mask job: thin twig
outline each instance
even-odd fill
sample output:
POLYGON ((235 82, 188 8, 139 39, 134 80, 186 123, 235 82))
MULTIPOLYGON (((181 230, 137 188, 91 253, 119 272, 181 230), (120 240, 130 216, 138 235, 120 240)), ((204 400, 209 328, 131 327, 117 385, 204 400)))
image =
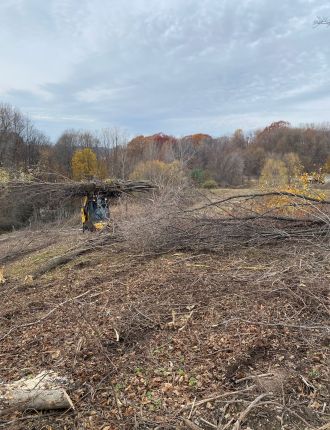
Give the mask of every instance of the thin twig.
MULTIPOLYGON (((249 391, 253 390, 253 389, 257 386, 253 385, 242 390, 238 390, 230 392, 223 393, 219 395, 214 396, 195 402, 195 407, 197 407, 209 402, 212 402, 218 400, 218 399, 230 396, 249 391)), ((188 409, 192 406, 193 402, 183 407, 178 413, 179 414, 188 409)))
POLYGON ((233 430, 240 430, 241 423, 244 421, 252 409, 264 398, 271 395, 269 394, 271 393, 264 393, 260 395, 250 403, 248 407, 243 411, 242 411, 234 425, 232 429, 233 430))

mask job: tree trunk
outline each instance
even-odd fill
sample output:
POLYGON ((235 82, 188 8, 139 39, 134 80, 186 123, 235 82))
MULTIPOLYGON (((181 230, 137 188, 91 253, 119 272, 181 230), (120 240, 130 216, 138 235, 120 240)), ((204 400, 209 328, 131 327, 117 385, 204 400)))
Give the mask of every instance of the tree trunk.
POLYGON ((68 409, 74 409, 74 406, 69 396, 63 388, 49 389, 33 389, 31 390, 18 388, 16 389, 11 389, 3 391, 0 396, 0 405, 1 409, 28 410, 26 409, 41 410, 68 409))

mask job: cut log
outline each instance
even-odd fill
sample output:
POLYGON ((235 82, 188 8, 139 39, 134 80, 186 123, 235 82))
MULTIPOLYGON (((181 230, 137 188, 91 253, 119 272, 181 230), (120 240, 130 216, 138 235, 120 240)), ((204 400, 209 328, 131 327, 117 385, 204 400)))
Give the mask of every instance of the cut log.
POLYGON ((10 410, 43 410, 66 409, 74 409, 74 406, 63 385, 67 385, 68 382, 66 378, 60 377, 53 371, 44 371, 33 377, 26 377, 11 383, 0 385, 0 414, 10 410))
POLYGON ((57 388, 55 389, 35 389, 31 390, 17 389, 6 391, 0 398, 0 404, 3 409, 28 410, 45 410, 68 409, 74 409, 74 406, 69 396, 63 388, 57 388))
POLYGON ((86 246, 78 248, 66 253, 66 254, 54 257, 48 261, 43 265, 32 273, 32 277, 35 278, 44 274, 60 266, 64 265, 80 256, 93 251, 111 242, 115 243, 119 239, 114 236, 109 235, 105 235, 100 238, 95 239, 89 242, 86 246))

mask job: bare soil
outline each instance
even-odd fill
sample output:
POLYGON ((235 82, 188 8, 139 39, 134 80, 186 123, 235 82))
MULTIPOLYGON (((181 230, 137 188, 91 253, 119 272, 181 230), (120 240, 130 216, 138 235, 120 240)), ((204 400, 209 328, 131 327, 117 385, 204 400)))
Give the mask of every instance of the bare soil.
POLYGON ((270 429, 319 429, 330 421, 329 346, 329 308, 330 254, 326 245, 285 243, 214 253, 172 252, 158 256, 132 254, 128 246, 114 244, 81 257, 34 280, 29 275, 48 260, 83 242, 87 237, 74 230, 53 230, 46 233, 42 231, 24 231, 8 235, 0 241, 0 255, 8 255, 3 262, 6 282, 1 286, 0 325, 0 381, 9 382, 47 370, 53 370, 69 379, 67 390, 75 406, 75 412, 38 413, 9 411, 0 417, 0 427, 7 429, 104 429, 270 429), (9 253, 15 247, 21 253, 9 253))

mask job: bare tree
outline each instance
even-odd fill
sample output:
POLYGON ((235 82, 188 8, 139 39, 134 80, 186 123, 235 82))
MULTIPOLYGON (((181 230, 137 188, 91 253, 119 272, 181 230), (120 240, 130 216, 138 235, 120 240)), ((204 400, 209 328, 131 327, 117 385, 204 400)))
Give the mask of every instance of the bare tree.
POLYGON ((192 139, 188 137, 183 137, 183 138, 176 140, 174 144, 170 146, 173 154, 173 159, 178 160, 183 168, 186 168, 189 163, 196 154, 197 153, 195 145, 193 143, 192 139))
POLYGON ((330 18, 326 17, 317 17, 314 21, 314 25, 316 26, 323 25, 330 26, 330 18))
POLYGON ((79 147, 86 148, 90 148, 97 151, 98 147, 100 146, 100 142, 98 138, 95 133, 88 131, 79 131, 77 132, 76 133, 77 143, 79 147))
POLYGON ((119 177, 122 179, 127 179, 128 175, 128 160, 127 143, 125 142, 124 141, 120 147, 119 146, 118 153, 118 160, 120 171, 119 177))
POLYGON ((54 155, 54 160, 58 171, 64 175, 70 177, 71 175, 71 162, 73 154, 78 145, 76 132, 73 130, 65 130, 59 138, 54 147, 53 153, 54 155))
POLYGON ((115 177, 119 177, 124 178, 126 174, 126 147, 128 139, 126 131, 118 127, 108 128, 102 129, 99 135, 99 139, 101 148, 100 150, 106 163, 110 176, 115 177))
POLYGON ((40 158, 40 149, 41 145, 49 144, 48 140, 44 134, 37 130, 28 117, 24 115, 18 110, 7 104, 0 104, 0 165, 6 168, 18 170, 22 168, 26 169, 37 166, 40 158))

